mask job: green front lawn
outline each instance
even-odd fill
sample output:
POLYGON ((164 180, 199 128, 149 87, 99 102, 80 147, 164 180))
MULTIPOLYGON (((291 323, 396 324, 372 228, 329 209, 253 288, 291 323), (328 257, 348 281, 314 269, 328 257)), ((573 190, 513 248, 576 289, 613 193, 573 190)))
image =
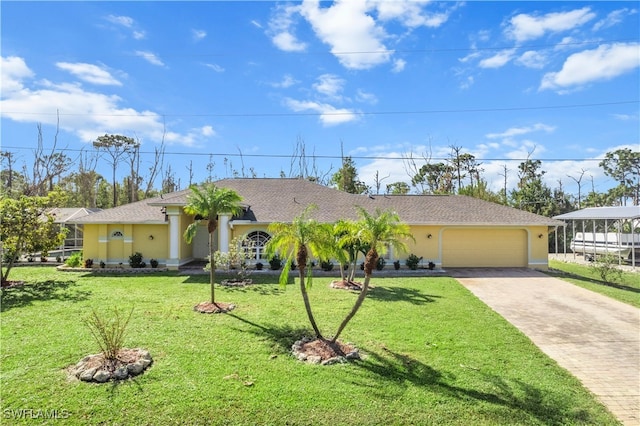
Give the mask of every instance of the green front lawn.
POLYGON ((640 272, 623 272, 620 278, 611 283, 605 283, 591 267, 574 263, 554 260, 550 260, 549 265, 550 269, 549 274, 550 274, 592 291, 600 293, 609 297, 636 307, 640 308, 640 272))
MULTIPOLYGON (((293 283, 285 290, 278 288, 276 275, 252 276, 256 285, 243 288, 217 288, 217 300, 238 304, 230 314, 200 315, 191 309, 209 296, 208 276, 179 276, 172 273, 129 276, 103 276, 56 272, 52 267, 22 267, 13 270, 11 278, 29 281, 28 285, 3 291, 1 321, 1 396, 2 424, 15 424, 15 413, 45 414, 44 409, 69 417, 62 424, 168 425, 172 424, 279 425, 447 425, 525 425, 618 424, 614 417, 572 376, 539 350, 522 334, 451 278, 372 278, 373 289, 362 308, 344 332, 341 340, 356 343, 365 357, 361 362, 329 366, 307 365, 288 355, 292 342, 310 332, 299 291, 293 283), (97 349, 83 321, 93 309, 107 313, 115 306, 135 310, 129 326, 125 346, 147 348, 154 357, 154 365, 138 378, 117 384, 90 384, 68 379, 64 369, 97 349)), ((319 327, 328 337, 335 331, 357 295, 328 287, 329 278, 316 277, 309 293, 319 327)), ((37 424, 29 417, 24 424, 37 424)))

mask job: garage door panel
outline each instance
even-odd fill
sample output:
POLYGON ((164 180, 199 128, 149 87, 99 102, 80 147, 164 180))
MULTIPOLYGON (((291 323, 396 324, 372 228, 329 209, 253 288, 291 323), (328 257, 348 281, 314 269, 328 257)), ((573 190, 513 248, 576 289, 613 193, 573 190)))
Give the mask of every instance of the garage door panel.
POLYGON ((448 229, 443 232, 442 239, 442 261, 443 267, 526 267, 528 263, 527 248, 527 232, 522 229, 506 229, 502 230, 492 229, 469 228, 461 229, 448 229))

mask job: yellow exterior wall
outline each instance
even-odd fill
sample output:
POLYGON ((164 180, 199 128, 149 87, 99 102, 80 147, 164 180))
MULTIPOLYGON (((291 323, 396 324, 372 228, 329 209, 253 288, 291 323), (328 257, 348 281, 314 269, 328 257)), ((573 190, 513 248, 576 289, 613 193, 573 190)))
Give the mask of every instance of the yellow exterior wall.
POLYGON ((85 224, 84 227, 83 252, 83 258, 99 259, 100 254, 99 249, 99 229, 100 225, 94 224, 85 224))
POLYGON ((133 226, 132 232, 133 236, 132 253, 139 252, 143 255, 144 261, 148 263, 150 258, 156 259, 162 264, 165 260, 168 254, 168 225, 141 224, 133 226))

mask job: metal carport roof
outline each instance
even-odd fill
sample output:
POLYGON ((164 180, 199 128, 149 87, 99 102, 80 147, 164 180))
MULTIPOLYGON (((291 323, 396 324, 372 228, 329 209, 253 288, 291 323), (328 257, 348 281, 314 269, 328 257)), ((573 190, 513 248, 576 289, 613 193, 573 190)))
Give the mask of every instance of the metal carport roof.
POLYGON ((610 219, 614 220, 625 219, 640 219, 640 206, 621 206, 617 207, 595 207, 587 208, 553 217, 554 219, 563 220, 589 220, 610 219))

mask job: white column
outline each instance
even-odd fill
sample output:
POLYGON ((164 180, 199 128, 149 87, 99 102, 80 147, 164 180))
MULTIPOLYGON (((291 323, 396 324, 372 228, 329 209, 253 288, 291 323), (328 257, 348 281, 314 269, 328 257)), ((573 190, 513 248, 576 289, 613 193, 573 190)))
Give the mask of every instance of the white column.
POLYGON ((179 265, 179 248, 180 244, 179 219, 180 211, 171 211, 167 210, 167 215, 169 219, 169 257, 166 261, 168 269, 177 269, 179 265))
POLYGON ((229 249, 229 225, 230 215, 219 215, 218 224, 218 250, 224 253, 228 253, 229 249))

